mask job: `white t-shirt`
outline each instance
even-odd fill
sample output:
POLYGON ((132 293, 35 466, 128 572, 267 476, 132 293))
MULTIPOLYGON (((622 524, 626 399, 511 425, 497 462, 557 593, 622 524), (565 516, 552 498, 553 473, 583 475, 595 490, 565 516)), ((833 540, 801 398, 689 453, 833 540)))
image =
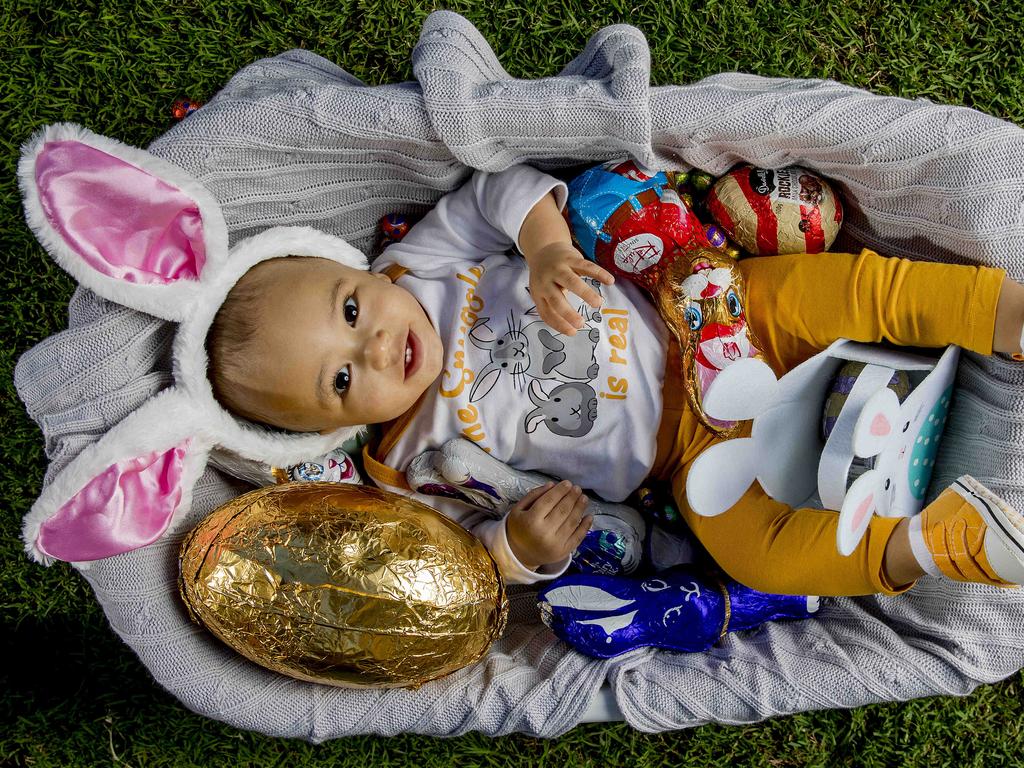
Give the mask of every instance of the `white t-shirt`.
MULTIPOLYGON (((498 174, 478 172, 462 187, 444 197, 401 241, 388 247, 371 267, 376 273, 398 264, 409 270, 395 281, 418 299, 440 336, 444 350, 443 370, 387 454, 375 459, 402 474, 414 457, 459 435, 473 441, 510 466, 568 479, 608 501, 622 501, 643 482, 655 461, 668 332, 651 302, 636 285, 619 278, 612 287, 594 283, 605 299, 598 311, 571 293, 568 297, 587 323, 574 337, 557 333, 541 320, 528 291, 528 268, 524 259, 512 251, 528 211, 551 190, 563 209, 568 191, 563 183, 528 166, 516 166, 498 174)), ((471 531, 485 543, 508 583, 530 583, 560 575, 568 562, 536 572, 523 567, 509 549, 504 523, 458 501, 414 493, 367 469, 379 486, 425 501, 471 531)))

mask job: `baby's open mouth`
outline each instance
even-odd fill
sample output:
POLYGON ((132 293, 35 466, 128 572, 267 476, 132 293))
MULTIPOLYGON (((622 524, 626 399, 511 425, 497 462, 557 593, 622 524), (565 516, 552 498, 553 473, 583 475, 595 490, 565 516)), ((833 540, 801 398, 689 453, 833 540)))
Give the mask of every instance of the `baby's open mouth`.
POLYGON ((406 380, 415 373, 419 366, 420 361, 420 357, 418 353, 418 340, 415 335, 410 329, 407 335, 405 346, 404 371, 404 377, 406 380))

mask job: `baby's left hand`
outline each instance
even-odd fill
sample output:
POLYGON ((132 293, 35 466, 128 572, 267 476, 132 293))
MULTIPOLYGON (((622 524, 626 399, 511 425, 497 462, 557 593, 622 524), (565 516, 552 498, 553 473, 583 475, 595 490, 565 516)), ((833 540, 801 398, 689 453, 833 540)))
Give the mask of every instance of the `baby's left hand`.
POLYGON ((587 260, 570 243, 554 242, 528 256, 530 293, 542 320, 556 331, 571 336, 584 326, 584 321, 577 310, 570 305, 566 292, 570 291, 594 308, 599 308, 603 302, 602 296, 582 279, 583 276, 590 277, 608 286, 614 283, 613 275, 595 263, 587 260))

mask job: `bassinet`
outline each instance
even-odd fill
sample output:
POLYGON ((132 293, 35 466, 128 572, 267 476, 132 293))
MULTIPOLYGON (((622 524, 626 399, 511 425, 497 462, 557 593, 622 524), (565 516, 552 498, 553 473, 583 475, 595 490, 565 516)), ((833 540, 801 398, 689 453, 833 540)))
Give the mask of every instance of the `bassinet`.
MULTIPOLYGON (((650 167, 695 167, 719 174, 740 160, 775 167, 799 162, 838 182, 846 202, 845 235, 890 255, 999 265, 1024 279, 1024 130, 976 111, 873 95, 829 81, 797 81, 725 73, 688 86, 649 88, 649 54, 643 34, 628 25, 603 28, 558 77, 532 81, 512 80, 472 24, 454 13, 436 12, 427 19, 413 57, 416 82, 368 88, 328 60, 298 49, 245 67, 206 105, 148 147, 154 153, 183 167, 205 184, 224 207, 232 243, 271 225, 306 224, 340 235, 364 250, 371 248, 378 218, 392 211, 420 212, 477 168, 496 171, 521 161, 552 169, 629 154, 650 167)), ((174 521, 166 537, 148 547, 81 567, 115 631, 132 647, 157 680, 190 709, 238 727, 317 742, 350 734, 514 732, 556 737, 586 718, 623 718, 640 730, 657 731, 714 722, 745 723, 780 714, 934 695, 961 695, 1024 668, 1024 594, 926 579, 904 597, 828 600, 816 621, 772 625, 727 639, 709 653, 680 655, 647 651, 608 661, 590 660, 567 649, 540 624, 531 590, 514 593, 509 629, 484 662, 417 690, 344 690, 295 681, 256 667, 189 622, 176 593, 176 553, 183 532, 244 487, 209 468, 196 487, 191 511, 174 521)), ((80 288, 72 300, 69 328, 26 352, 15 371, 18 392, 45 434, 50 479, 88 444, 168 383, 170 327, 161 320, 104 302, 80 288)), ((958 395, 932 483, 937 490, 968 470, 1020 508, 1024 498, 1024 366, 967 353, 958 371, 958 395)))

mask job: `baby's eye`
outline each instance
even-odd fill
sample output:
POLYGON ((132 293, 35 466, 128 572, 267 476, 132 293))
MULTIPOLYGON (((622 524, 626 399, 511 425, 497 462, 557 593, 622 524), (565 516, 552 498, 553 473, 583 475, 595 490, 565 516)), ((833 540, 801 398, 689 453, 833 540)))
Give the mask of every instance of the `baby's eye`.
POLYGON ((351 379, 349 366, 346 366, 336 374, 334 383, 335 389, 338 394, 344 394, 349 388, 351 379))
POLYGON ((354 325, 358 316, 358 303, 354 296, 350 296, 345 302, 344 307, 344 316, 349 325, 354 325))

